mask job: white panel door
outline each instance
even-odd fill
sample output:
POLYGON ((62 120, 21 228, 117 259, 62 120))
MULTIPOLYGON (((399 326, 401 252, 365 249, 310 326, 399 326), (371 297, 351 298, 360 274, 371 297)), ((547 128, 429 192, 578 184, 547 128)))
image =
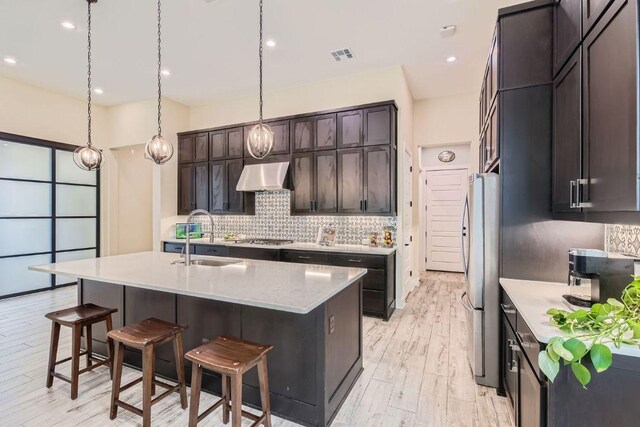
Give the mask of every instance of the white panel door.
MULTIPOLYGON (((412 208, 413 186, 412 161, 411 154, 405 149, 403 175, 403 190, 404 194, 403 199, 404 203, 403 210, 403 237, 404 251, 403 274, 405 286, 413 282, 412 270, 413 268, 413 257, 412 253, 413 249, 412 242, 412 208)), ((404 288, 406 293, 410 290, 410 286, 404 288)))
POLYGON ((427 185, 426 246, 427 270, 462 272, 461 241, 462 237, 461 230, 462 213, 467 187, 467 179, 468 173, 467 169, 441 170, 427 171, 427 185))

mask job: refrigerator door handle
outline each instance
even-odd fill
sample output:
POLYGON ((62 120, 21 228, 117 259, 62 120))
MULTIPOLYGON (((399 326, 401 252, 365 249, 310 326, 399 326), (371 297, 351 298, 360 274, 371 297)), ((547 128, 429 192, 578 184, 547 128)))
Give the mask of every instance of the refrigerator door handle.
POLYGON ((469 268, 467 256, 465 252, 465 238, 467 235, 466 230, 467 232, 467 227, 465 227, 465 220, 469 212, 469 198, 467 193, 465 199, 465 203, 464 203, 462 219, 461 228, 461 250, 463 265, 463 270, 466 278, 468 279, 469 268))

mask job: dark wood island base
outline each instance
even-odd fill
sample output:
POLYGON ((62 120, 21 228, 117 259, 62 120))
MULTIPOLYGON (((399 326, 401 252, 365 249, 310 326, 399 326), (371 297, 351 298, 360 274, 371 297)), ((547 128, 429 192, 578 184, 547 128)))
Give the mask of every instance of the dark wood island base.
MULTIPOLYGON (((362 370, 362 279, 355 282, 307 314, 300 314, 183 295, 173 293, 132 287, 84 279, 80 279, 78 289, 80 304, 89 303, 117 308, 118 312, 114 314, 113 327, 117 328, 151 317, 189 326, 183 335, 185 352, 219 336, 228 335, 255 342, 266 342, 275 346, 269 355, 268 373, 272 414, 306 425, 327 426, 335 416, 362 370)), ((260 409, 261 405, 258 377, 255 372, 248 372, 243 379, 243 404, 260 409)), ((175 361, 170 348, 159 348, 155 358, 157 375, 176 381, 175 361)), ((202 379, 202 389, 221 396, 221 379, 219 375, 205 372, 202 379)), ((107 356, 106 334, 100 328, 93 333, 93 352, 107 356)), ((138 350, 126 348, 125 363, 140 370, 143 358, 138 350)), ((191 379, 191 363, 185 365, 187 381, 191 379)))

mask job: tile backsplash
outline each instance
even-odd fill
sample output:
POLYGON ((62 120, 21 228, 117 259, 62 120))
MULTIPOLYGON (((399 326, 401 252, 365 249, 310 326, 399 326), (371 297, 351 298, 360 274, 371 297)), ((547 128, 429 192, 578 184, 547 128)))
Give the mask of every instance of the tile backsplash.
POLYGON ((640 226, 622 225, 606 225, 605 232, 605 250, 611 252, 640 256, 640 226))
MULTIPOLYGON (((316 242, 319 226, 333 224, 337 229, 336 243, 343 244, 360 244, 370 231, 379 231, 386 226, 396 226, 396 217, 378 216, 290 216, 290 191, 256 193, 256 209, 255 216, 214 216, 214 233, 217 239, 228 233, 237 233, 252 237, 283 239, 289 239, 299 242, 316 242)), ((198 216, 198 220, 202 223, 203 230, 208 232, 209 222, 205 216, 198 216)), ((170 238, 175 237, 175 227, 173 226, 170 232, 170 238)))

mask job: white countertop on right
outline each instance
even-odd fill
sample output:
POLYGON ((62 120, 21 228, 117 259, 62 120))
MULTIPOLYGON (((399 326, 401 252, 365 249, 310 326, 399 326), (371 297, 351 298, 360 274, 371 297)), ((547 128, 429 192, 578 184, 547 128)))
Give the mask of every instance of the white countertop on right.
MULTIPOLYGON (((574 310, 580 307, 569 306, 561 296, 569 292, 567 283, 560 283, 522 280, 499 278, 502 287, 513 302, 517 311, 524 320, 538 341, 546 344, 552 337, 565 334, 549 323, 549 316, 545 313, 551 308, 559 308, 567 310, 574 310)), ((630 345, 622 345, 619 349, 609 344, 612 353, 636 357, 640 357, 640 348, 630 345)))

